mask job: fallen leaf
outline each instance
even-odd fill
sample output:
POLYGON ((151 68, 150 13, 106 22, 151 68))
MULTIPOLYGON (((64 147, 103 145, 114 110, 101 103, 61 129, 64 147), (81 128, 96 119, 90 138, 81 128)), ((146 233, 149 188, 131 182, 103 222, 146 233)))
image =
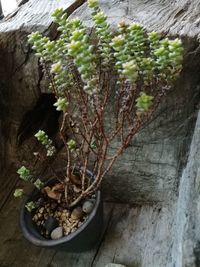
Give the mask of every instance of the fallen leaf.
POLYGON ((60 200, 62 195, 61 193, 53 191, 52 190, 49 186, 46 187, 42 190, 47 194, 49 198, 56 200, 60 200))
POLYGON ((64 184, 60 183, 55 184, 52 188, 52 191, 64 191, 64 184))

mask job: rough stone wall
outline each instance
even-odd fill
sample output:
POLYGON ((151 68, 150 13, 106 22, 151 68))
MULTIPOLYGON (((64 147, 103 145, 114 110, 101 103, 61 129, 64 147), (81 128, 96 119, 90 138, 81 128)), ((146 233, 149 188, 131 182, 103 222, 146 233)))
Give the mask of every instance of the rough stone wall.
POLYGON ((187 164, 183 171, 180 181, 178 202, 177 200, 176 216, 174 223, 174 236, 176 236, 172 251, 172 262, 173 266, 180 267, 184 266, 187 267, 196 267, 200 266, 200 227, 199 225, 200 219, 200 166, 199 162, 200 156, 200 112, 199 112, 191 145, 188 159, 187 164))

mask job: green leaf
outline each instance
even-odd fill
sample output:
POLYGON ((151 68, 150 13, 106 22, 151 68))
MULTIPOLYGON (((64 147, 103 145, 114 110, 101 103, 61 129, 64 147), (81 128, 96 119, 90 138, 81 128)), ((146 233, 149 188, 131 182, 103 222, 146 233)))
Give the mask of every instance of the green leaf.
POLYGON ((122 65, 123 68, 122 73, 126 78, 132 82, 135 82, 137 80, 138 76, 138 67, 135 61, 134 60, 130 60, 132 61, 127 62, 122 65))
POLYGON ((24 192, 24 190, 19 188, 15 189, 15 191, 13 195, 15 196, 13 197, 20 198, 23 196, 24 192))
POLYGON ((72 140, 72 139, 68 141, 67 144, 68 147, 72 152, 75 148, 76 150, 76 144, 75 140, 72 140))
POLYGON ((66 99, 66 98, 59 97, 56 102, 57 103, 54 103, 55 108, 56 106, 56 110, 61 111, 66 111, 67 108, 69 104, 66 99))
POLYGON ((23 166, 17 170, 17 172, 22 180, 27 181, 31 179, 30 171, 24 166, 23 166))
POLYGON ((38 141, 42 141, 45 137, 46 134, 45 133, 43 130, 39 130, 34 136, 36 137, 38 141))
POLYGON ((63 8, 59 8, 55 9, 51 15, 53 16, 51 17, 56 17, 56 18, 61 16, 63 13, 63 8))
POLYGON ((58 62, 54 64, 51 66, 51 73, 54 74, 58 73, 62 70, 62 66, 61 62, 58 62))
POLYGON ((28 211, 30 212, 34 209, 36 208, 35 203, 32 201, 28 202, 27 202, 25 206, 28 211))
POLYGON ((154 97, 152 96, 147 95, 146 93, 142 92, 138 98, 136 100, 137 103, 136 106, 139 110, 144 111, 148 111, 151 106, 153 105, 153 101, 154 97))
POLYGON ((90 8, 94 8, 98 7, 98 0, 89 0, 87 1, 88 3, 88 7, 90 8))
POLYGON ((35 187, 39 189, 40 190, 44 185, 44 183, 39 179, 37 179, 34 183, 35 187))

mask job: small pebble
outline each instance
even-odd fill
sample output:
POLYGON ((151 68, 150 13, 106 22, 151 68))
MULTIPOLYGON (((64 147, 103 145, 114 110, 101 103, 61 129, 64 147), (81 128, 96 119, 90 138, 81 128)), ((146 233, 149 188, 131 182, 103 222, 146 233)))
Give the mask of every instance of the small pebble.
POLYGON ((77 220, 83 217, 83 211, 81 207, 77 207, 72 211, 71 215, 71 219, 76 220, 77 220))
POLYGON ((90 211, 92 211, 94 206, 94 202, 89 200, 86 200, 83 204, 82 208, 84 212, 88 214, 92 212, 90 211))
POLYGON ((84 222, 79 222, 78 225, 79 228, 83 223, 84 222))
POLYGON ((62 227, 58 227, 54 229, 51 233, 51 239, 55 240, 61 238, 63 235, 63 228, 62 227))
POLYGON ((68 230, 64 232, 65 237, 66 236, 70 234, 70 230, 68 230))
POLYGON ((61 220, 64 221, 66 220, 66 215, 64 214, 61 215, 61 220))
POLYGON ((32 220, 36 222, 38 219, 38 218, 37 214, 35 214, 32 219, 32 220))
POLYGON ((42 207, 39 209, 39 213, 42 214, 44 211, 44 207, 42 207))
POLYGON ((72 230, 67 226, 63 226, 63 227, 66 233, 67 231, 68 233, 72 230))
POLYGON ((56 228, 57 228, 59 223, 58 222, 54 217, 48 217, 48 219, 46 220, 44 225, 46 230, 50 233, 51 232, 56 228))
POLYGON ((42 214, 40 212, 38 215, 39 220, 42 216, 42 214))
POLYGON ((71 231, 72 234, 74 232, 78 229, 76 228, 72 228, 71 231))

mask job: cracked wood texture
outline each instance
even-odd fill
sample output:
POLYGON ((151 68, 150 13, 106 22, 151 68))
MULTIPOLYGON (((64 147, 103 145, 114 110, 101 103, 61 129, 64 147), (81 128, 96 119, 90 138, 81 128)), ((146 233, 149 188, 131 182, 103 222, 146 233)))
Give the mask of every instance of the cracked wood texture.
POLYGON ((87 6, 82 1, 46 0, 30 0, 20 6, 18 10, 0 23, 0 102, 0 199, 1 214, 0 219, 1 244, 0 267, 22 266, 75 267, 101 267, 110 262, 125 264, 130 267, 200 267, 199 227, 200 223, 199 210, 199 122, 198 118, 191 148, 190 141, 193 135, 199 101, 200 63, 200 47, 198 42, 200 31, 199 23, 200 5, 199 1, 179 0, 175 1, 159 0, 113 0, 109 1, 101 0, 100 3, 113 27, 121 20, 141 22, 149 30, 156 30, 164 34, 182 37, 185 49, 184 68, 180 78, 175 87, 161 104, 159 110, 150 124, 137 135, 124 155, 120 158, 112 172, 106 180, 103 186, 103 192, 106 200, 133 203, 138 203, 133 208, 127 204, 106 204, 106 232, 98 247, 91 251, 80 255, 39 249, 27 244, 20 234, 17 214, 18 204, 12 197, 13 190, 17 182, 16 171, 17 167, 23 164, 32 164, 33 159, 29 149, 33 151, 38 148, 33 139, 27 140, 23 147, 17 146, 16 141, 17 130, 24 114, 32 108, 42 93, 46 92, 46 84, 37 61, 27 44, 27 35, 32 31, 37 30, 54 38, 57 34, 55 25, 51 23, 50 13, 55 7, 62 6, 73 17, 77 16, 81 18, 88 28, 92 28, 92 24, 87 6))

